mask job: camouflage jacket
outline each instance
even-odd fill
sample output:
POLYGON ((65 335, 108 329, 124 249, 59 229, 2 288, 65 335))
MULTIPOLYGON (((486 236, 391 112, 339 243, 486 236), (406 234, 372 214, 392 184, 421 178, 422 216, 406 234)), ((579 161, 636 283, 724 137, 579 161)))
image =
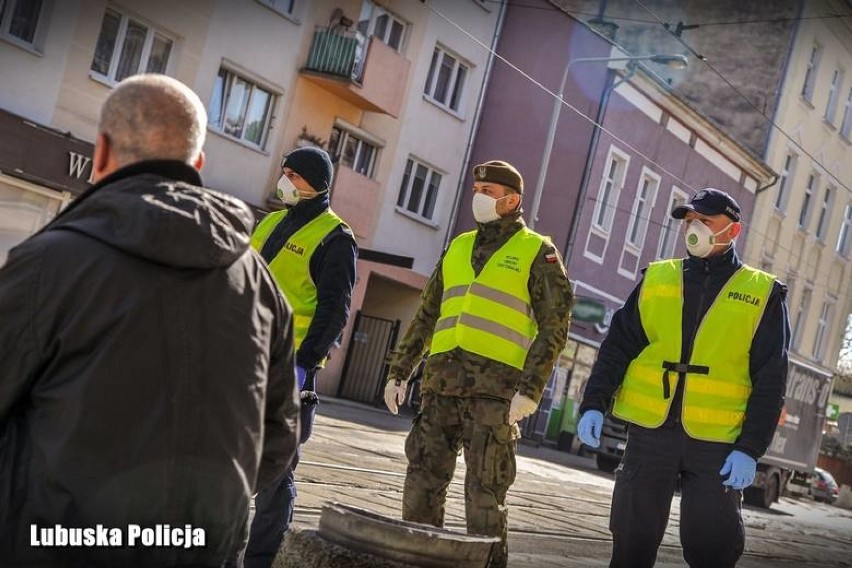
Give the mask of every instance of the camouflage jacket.
MULTIPOLYGON (((539 332, 530 348, 522 371, 502 363, 457 348, 452 351, 429 356, 426 361, 421 388, 421 392, 463 397, 480 396, 509 400, 517 392, 539 402, 556 360, 566 343, 573 300, 573 292, 559 254, 552 244, 547 243, 542 246, 531 267, 528 287, 539 332)), ((442 260, 436 267, 423 291, 421 304, 402 340, 388 358, 390 368, 388 380, 407 380, 428 349, 440 312, 443 290, 442 260)), ((488 259, 516 232, 525 225, 520 212, 491 223, 479 225, 471 261, 476 274, 480 273, 488 259)))

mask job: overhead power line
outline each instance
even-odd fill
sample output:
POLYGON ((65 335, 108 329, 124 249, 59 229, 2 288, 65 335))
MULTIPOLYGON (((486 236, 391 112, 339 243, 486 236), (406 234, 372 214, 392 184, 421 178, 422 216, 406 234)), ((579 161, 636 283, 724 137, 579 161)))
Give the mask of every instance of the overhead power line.
MULTIPOLYGON (((444 13, 427 3, 427 7, 433 12, 483 48, 497 59, 501 60, 531 83, 558 100, 557 95, 523 70, 487 45, 444 13)), ((563 99, 561 103, 585 120, 635 152, 649 163, 654 165, 677 181, 682 189, 688 189, 695 193, 696 188, 633 146, 616 135, 608 129, 563 99)), ((813 272, 814 279, 808 282, 812 288, 821 288, 828 292, 830 291, 828 285, 829 275, 822 272, 813 272), (824 278, 824 282, 817 281, 817 277, 824 278)), ((742 222, 744 228, 748 229, 750 235, 761 236, 765 238, 769 235, 758 230, 746 222, 742 222)), ((776 242, 778 249, 793 254, 793 250, 776 242)), ((833 296, 847 298, 852 297, 852 290, 843 295, 832 292, 833 296)), ((660 222, 648 218, 650 223, 657 226, 663 226, 660 222)), ((626 211, 622 208, 607 204, 605 207, 626 211)), ((587 196, 587 201, 598 201, 595 197, 587 196)))
POLYGON ((852 189, 835 175, 811 153, 807 150, 769 116, 758 107, 715 67, 711 64, 705 56, 701 54, 671 30, 671 26, 658 17, 655 13, 643 4, 642 0, 634 0, 637 4, 648 12, 653 17, 657 19, 658 24, 670 32, 672 36, 697 58, 701 60, 715 74, 724 82, 740 97, 772 126, 793 144, 798 149, 824 170, 827 175, 833 179, 839 186, 844 188, 852 196, 852 189))

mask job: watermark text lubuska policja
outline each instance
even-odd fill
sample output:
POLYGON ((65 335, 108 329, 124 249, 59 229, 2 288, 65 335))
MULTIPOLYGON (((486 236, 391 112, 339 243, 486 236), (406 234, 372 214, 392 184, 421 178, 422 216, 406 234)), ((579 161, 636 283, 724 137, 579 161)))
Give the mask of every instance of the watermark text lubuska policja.
POLYGON ((158 524, 148 527, 130 523, 125 527, 107 527, 99 524, 93 527, 66 527, 57 524, 51 527, 39 527, 33 524, 30 528, 30 545, 34 547, 51 547, 55 548, 66 547, 154 547, 193 548, 206 546, 206 534, 204 529, 187 524, 173 527, 168 524, 158 524))

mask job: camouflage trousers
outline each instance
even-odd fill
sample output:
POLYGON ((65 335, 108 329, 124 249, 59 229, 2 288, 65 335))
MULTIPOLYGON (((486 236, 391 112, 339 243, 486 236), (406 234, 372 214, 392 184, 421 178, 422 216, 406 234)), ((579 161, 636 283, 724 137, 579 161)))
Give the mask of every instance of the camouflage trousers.
POLYGON ((405 450, 408 461, 403 498, 403 516, 405 520, 429 524, 439 527, 443 526, 447 491, 454 474, 458 454, 463 450, 466 467, 465 488, 465 506, 467 533, 472 534, 501 537, 500 547, 492 555, 491 568, 504 568, 507 563, 507 514, 506 494, 516 477, 515 449, 520 433, 518 426, 508 424, 509 401, 496 399, 451 397, 429 394, 423 397, 420 411, 405 442, 405 450))

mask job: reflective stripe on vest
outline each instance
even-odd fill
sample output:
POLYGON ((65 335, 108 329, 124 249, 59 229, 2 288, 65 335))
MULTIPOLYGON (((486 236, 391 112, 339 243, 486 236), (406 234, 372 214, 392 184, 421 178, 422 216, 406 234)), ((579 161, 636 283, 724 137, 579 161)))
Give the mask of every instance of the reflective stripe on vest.
POLYGON ((440 317, 435 327, 430 350, 432 354, 447 352, 457 347, 522 370, 530 347, 537 334, 537 326, 531 305, 528 287, 531 266, 546 238, 523 227, 489 258, 479 275, 475 275, 471 262, 476 232, 464 233, 453 240, 442 262, 443 292, 440 317))
MULTIPOLYGON (((294 340, 295 349, 299 348, 307 333, 315 312, 317 303, 317 288, 310 275, 310 259, 324 238, 339 225, 346 226, 345 222, 331 210, 327 210, 310 221, 291 236, 269 264, 270 270, 284 296, 293 310, 294 340)), ((281 210, 269 214, 259 223, 251 238, 251 246, 259 252, 274 229, 287 216, 287 210, 281 210)))
POLYGON ((734 442, 740 434, 747 402, 752 389, 749 368, 749 349, 775 280, 774 276, 744 265, 728 280, 701 321, 695 337, 691 358, 687 366, 681 363, 683 295, 682 260, 652 262, 645 274, 639 300, 640 316, 649 344, 629 365, 623 382, 616 395, 613 414, 622 419, 650 428, 658 427, 666 420, 678 380, 685 376, 682 422, 686 432, 695 439, 719 442, 734 442), (666 386, 669 380, 673 380, 668 393, 666 386), (666 367, 683 372, 665 371, 666 367))

